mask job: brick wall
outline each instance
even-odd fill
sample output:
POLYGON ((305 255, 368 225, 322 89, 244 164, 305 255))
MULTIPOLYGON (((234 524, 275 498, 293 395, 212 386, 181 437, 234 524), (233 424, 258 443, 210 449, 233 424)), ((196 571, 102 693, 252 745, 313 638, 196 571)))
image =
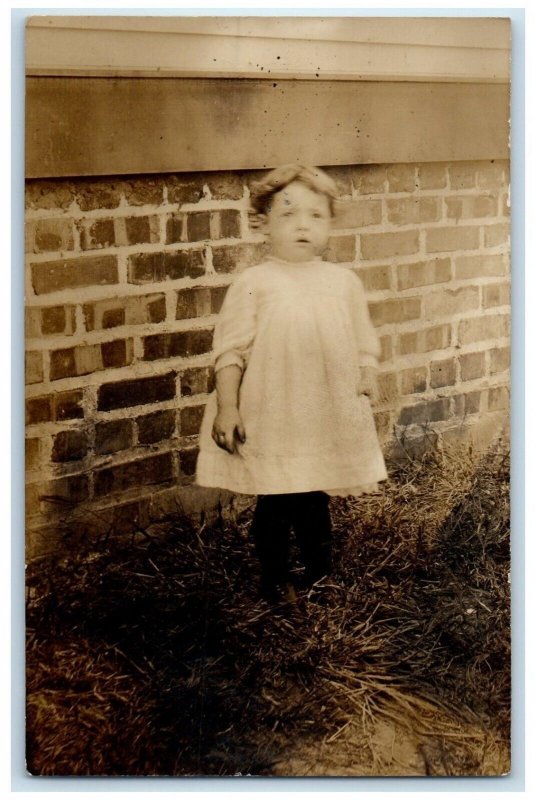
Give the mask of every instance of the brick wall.
MULTIPOLYGON (((26 253, 27 505, 29 528, 89 507, 112 526, 132 526, 171 509, 178 495, 186 506, 190 486, 195 467, 197 434, 211 379, 211 342, 215 319, 234 271, 260 261, 265 251, 262 237, 248 226, 248 187, 257 172, 142 177, 128 180, 31 181, 27 186, 26 253)), ((334 168, 329 170, 340 186, 343 200, 335 224, 328 257, 357 270, 369 294, 371 313, 382 341, 381 399, 376 411, 378 430, 385 443, 422 436, 423 429, 445 434, 469 430, 473 423, 504 418, 508 404, 509 328, 509 235, 508 178, 506 161, 334 168)))

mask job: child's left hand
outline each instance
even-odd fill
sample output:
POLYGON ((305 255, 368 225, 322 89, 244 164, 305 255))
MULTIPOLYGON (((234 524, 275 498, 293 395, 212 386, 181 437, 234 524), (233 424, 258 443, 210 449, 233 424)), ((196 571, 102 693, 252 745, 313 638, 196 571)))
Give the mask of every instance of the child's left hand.
POLYGON ((360 379, 359 392, 369 397, 371 403, 375 403, 378 399, 377 376, 377 368, 372 366, 362 366, 360 369, 360 379))

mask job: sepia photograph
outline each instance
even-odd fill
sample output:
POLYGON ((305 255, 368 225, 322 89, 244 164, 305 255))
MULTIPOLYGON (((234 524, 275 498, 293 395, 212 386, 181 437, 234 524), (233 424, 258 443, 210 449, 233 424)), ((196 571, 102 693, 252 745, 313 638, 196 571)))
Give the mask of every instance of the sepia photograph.
POLYGON ((25 357, 26 769, 31 776, 506 777, 511 769, 510 440, 510 209, 511 18, 477 16, 192 16, 39 15, 25 17, 25 357))

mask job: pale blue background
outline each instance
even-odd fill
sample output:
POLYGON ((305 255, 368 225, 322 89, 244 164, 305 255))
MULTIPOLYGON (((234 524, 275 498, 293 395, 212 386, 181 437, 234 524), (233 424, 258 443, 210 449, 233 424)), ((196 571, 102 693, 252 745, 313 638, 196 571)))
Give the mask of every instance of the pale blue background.
POLYGON ((34 792, 145 791, 191 792, 204 791, 261 792, 265 791, 350 792, 433 792, 437 791, 522 792, 524 787, 525 749, 524 742, 524 616, 525 612, 524 553, 524 352, 525 345, 524 292, 525 277, 524 252, 524 98, 525 30, 524 9, 335 9, 244 8, 240 9, 138 9, 60 9, 12 9, 12 329, 12 562, 13 566, 12 611, 12 697, 12 791, 34 792), (190 15, 324 16, 509 17, 512 22, 512 293, 513 314, 512 335, 512 535, 513 696, 512 769, 510 776, 495 778, 270 778, 81 778, 31 777, 26 774, 24 762, 24 541, 24 331, 23 321, 24 227, 24 18, 34 15, 81 15, 85 14, 138 16, 149 15, 185 16, 190 15))

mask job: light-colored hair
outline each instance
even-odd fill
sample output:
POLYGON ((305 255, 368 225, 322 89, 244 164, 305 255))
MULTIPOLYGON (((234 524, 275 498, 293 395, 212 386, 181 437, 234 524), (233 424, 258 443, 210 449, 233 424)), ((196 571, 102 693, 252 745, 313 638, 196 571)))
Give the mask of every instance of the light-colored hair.
POLYGON ((269 210, 273 196, 294 181, 298 181, 304 184, 312 190, 327 197, 331 215, 334 215, 334 203, 338 196, 337 186, 334 180, 319 168, 292 163, 275 168, 271 171, 261 180, 252 184, 250 200, 251 207, 254 214, 263 215, 269 210))

